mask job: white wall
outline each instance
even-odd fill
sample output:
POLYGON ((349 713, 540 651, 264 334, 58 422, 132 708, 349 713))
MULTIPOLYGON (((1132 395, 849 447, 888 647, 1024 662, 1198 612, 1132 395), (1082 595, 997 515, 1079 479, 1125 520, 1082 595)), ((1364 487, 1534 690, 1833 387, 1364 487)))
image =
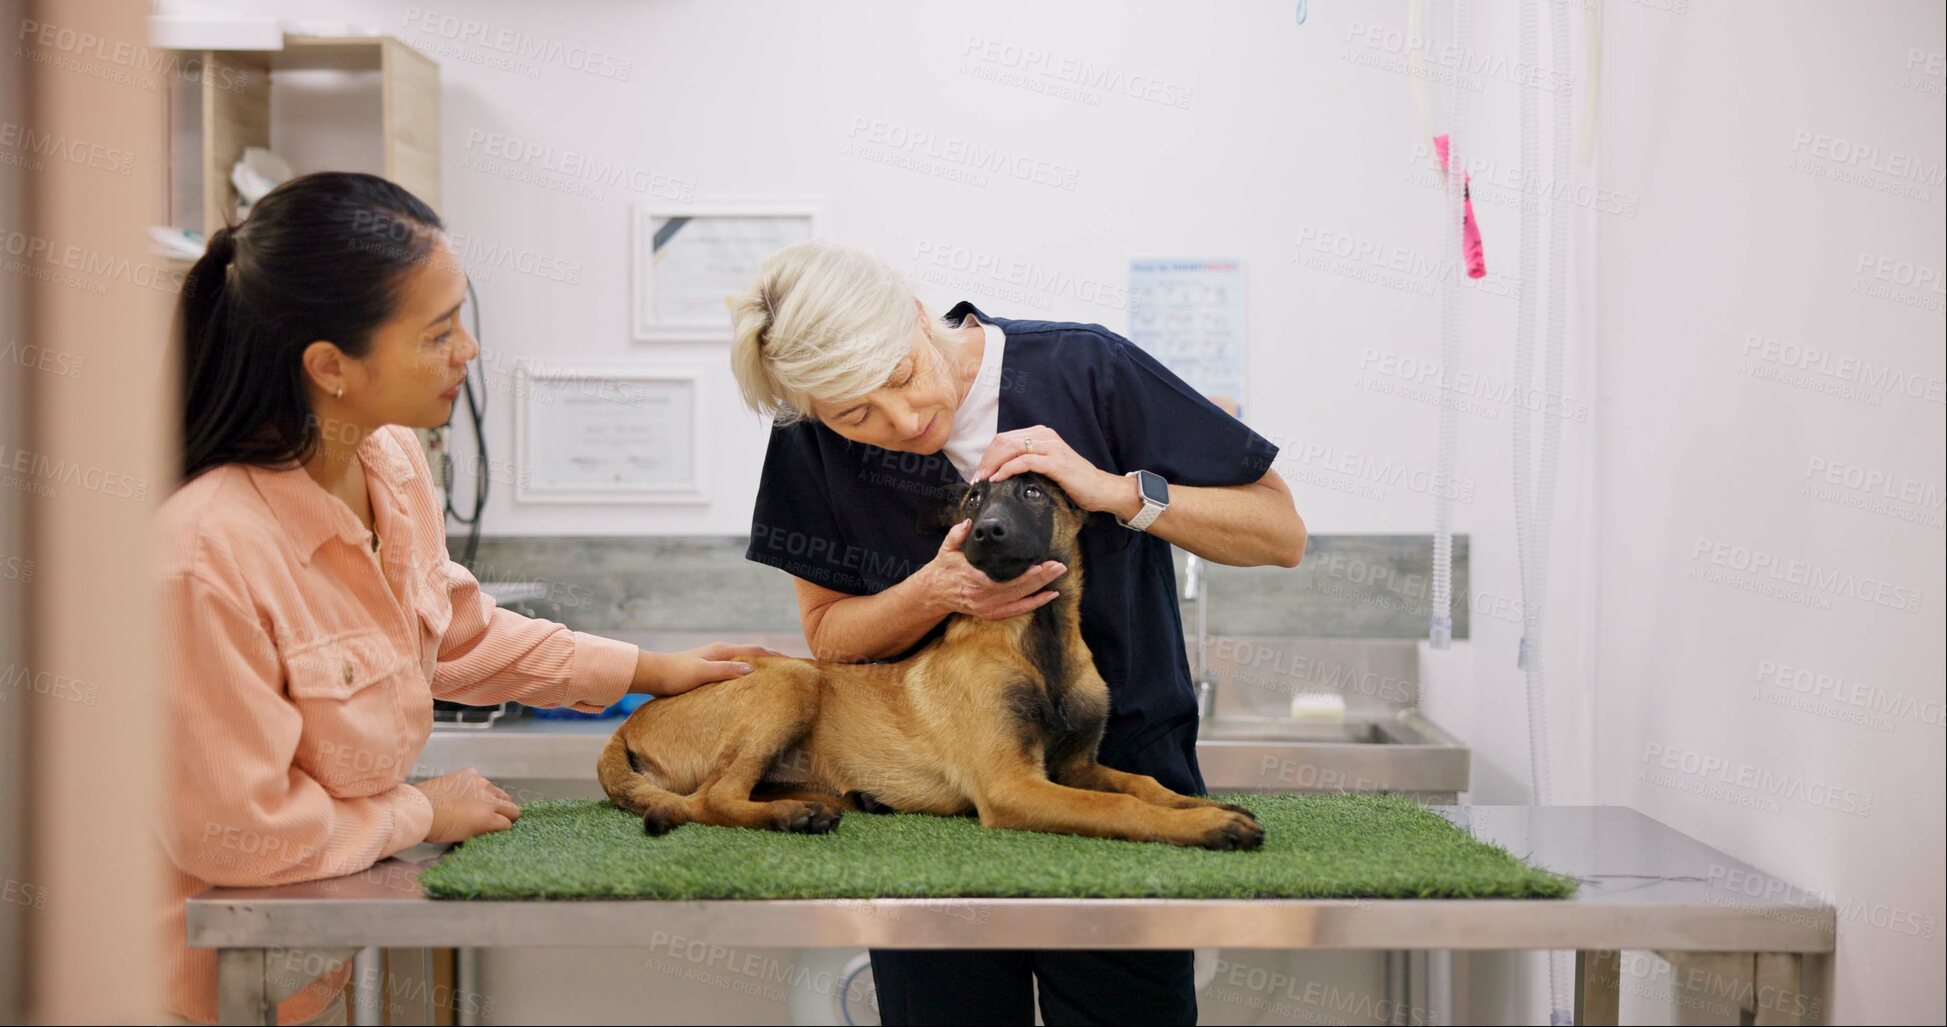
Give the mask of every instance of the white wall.
POLYGON ((1942 1021, 1943 588, 1942 8, 1919 3, 1692 5, 1680 15, 1626 5, 1609 29, 1614 78, 1603 87, 1601 142, 1605 183, 1643 196, 1641 214, 1602 225, 1599 339, 1602 421, 1599 459, 1599 650, 1593 687, 1600 728, 1591 757, 1598 801, 1630 805, 1841 905, 1833 1019, 1860 1024, 1942 1021), (1743 589, 1775 580, 1768 571, 1730 573, 1738 585, 1698 579, 1719 557, 1699 544, 1762 555, 1908 591, 1912 611, 1820 591, 1817 605, 1743 589), (1870 686, 1911 713, 1877 713, 1866 727, 1841 718, 1869 712, 1827 691, 1812 710, 1768 702, 1802 695, 1759 672, 1776 664, 1870 686), (1894 492, 1913 484, 1928 523, 1844 506, 1806 488, 1862 499, 1868 495, 1807 473, 1825 465, 1890 475, 1894 492), (1851 360, 1907 375, 1920 397, 1868 383, 1845 396, 1760 377, 1803 361, 1799 346, 1827 352, 1832 373, 1800 368, 1819 389, 1845 386, 1851 360), (1922 307, 1854 293, 1861 254, 1931 270, 1930 284, 1906 290, 1922 307), (1878 150, 1879 167, 1914 160, 1913 197, 1885 190, 1898 176, 1823 158, 1822 136, 1878 150), (1880 187, 1822 176, 1850 166, 1880 187), (1775 774, 1777 791, 1743 785, 1775 774))
MULTIPOLYGON (((503 4, 283 3, 230 5, 351 21, 398 35, 440 59, 444 84, 445 216, 454 232, 580 267, 579 285, 476 266, 495 372, 525 360, 545 364, 667 362, 707 368, 709 400, 724 408, 709 439, 714 502, 705 507, 575 507, 519 505, 500 487, 489 511, 489 532, 509 534, 655 534, 746 530, 764 426, 735 408, 722 344, 649 344, 630 341, 629 207, 653 196, 611 186, 592 199, 468 167, 513 139, 671 179, 699 205, 759 197, 819 200, 824 233, 866 245, 918 274, 922 297, 939 308, 969 297, 1003 315, 1096 321, 1120 330, 1130 256, 1239 256, 1247 261, 1254 385, 1250 420, 1268 434, 1419 468, 1433 463, 1434 407, 1348 387, 1365 345, 1407 356, 1429 356, 1437 302, 1430 274, 1403 276, 1422 295, 1301 269, 1294 262, 1301 232, 1335 232, 1432 261, 1437 244, 1439 193, 1407 181, 1420 127, 1407 76, 1342 59, 1342 53, 1387 55, 1385 44, 1348 43, 1345 12, 1320 9, 1300 28, 1288 3, 987 5, 975 19, 959 4, 503 4), (984 188, 885 166, 843 153, 875 123, 1001 147, 1075 171, 1072 191, 994 175, 984 188), (1037 50, 1187 99, 1184 109, 1097 88, 1091 105, 975 77, 1021 59, 1016 48, 1037 50), (450 13, 543 47, 596 48, 629 65, 627 82, 531 60, 533 76, 476 62, 508 58, 440 18, 450 13), (1066 293, 1011 303, 997 280, 963 289, 916 255, 959 249, 1068 281, 1066 293), (964 53, 976 37, 1006 46, 995 62, 964 53)), ((1319 531, 1423 531, 1431 524, 1427 498, 1394 486, 1376 500, 1321 488, 1304 511, 1319 531)), ((306 126, 278 140, 300 167, 371 167, 376 155, 319 123, 329 100, 285 98, 279 108, 306 126)), ((1484 210, 1491 256, 1507 256, 1507 208, 1484 210)), ((503 401, 490 420, 493 449, 511 455, 512 403, 503 401)), ((1363 22, 1404 31, 1404 4, 1385 4, 1363 22)), ((1513 86, 1490 80, 1485 101, 1512 105, 1513 86)), ((1498 464, 1479 475, 1482 492, 1498 487, 1498 464)), ((1487 317, 1513 305, 1498 297, 1480 304, 1487 317)))

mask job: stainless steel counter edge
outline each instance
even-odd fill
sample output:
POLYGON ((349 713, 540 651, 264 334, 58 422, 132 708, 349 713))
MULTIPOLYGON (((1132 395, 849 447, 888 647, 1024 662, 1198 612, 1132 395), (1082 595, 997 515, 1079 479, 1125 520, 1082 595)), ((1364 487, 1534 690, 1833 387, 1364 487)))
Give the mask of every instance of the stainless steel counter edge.
POLYGON ((292 901, 201 899, 189 926, 190 945, 199 947, 380 946, 404 947, 587 946, 655 947, 679 940, 758 947, 1039 948, 1093 948, 1540 949, 1826 952, 1833 948, 1830 932, 1781 920, 1764 910, 1701 906, 1640 908, 1596 907, 1551 900, 1415 900, 903 899, 712 901, 372 901, 324 921, 308 916, 301 931, 292 931, 292 901))
POLYGON ((1541 867, 1577 877, 1581 890, 1564 900, 1446 899, 1256 899, 1246 900, 989 898, 700 901, 592 900, 530 901, 431 900, 417 886, 421 865, 393 858, 358 874, 278 888, 213 890, 188 902, 189 943, 200 947, 401 946, 654 946, 678 937, 715 944, 797 947, 1181 947, 1384 949, 1658 949, 1688 951, 1831 952, 1836 919, 1830 904, 1767 898, 1808 894, 1627 807, 1438 807, 1451 821, 1541 867))

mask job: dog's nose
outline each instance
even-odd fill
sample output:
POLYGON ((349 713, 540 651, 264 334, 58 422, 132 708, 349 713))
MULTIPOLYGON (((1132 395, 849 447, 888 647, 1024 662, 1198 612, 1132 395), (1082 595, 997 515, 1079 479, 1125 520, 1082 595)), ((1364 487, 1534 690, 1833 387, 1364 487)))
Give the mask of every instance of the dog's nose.
POLYGON ((1006 529, 1003 522, 998 518, 988 518, 976 522, 972 531, 973 538, 978 541, 999 540, 1005 537, 1006 529))

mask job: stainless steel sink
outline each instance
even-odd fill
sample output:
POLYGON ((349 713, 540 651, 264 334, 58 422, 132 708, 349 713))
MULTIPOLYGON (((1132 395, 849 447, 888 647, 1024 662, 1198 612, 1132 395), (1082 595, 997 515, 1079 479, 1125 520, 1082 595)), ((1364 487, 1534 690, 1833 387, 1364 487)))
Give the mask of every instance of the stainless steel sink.
POLYGON ((1197 733, 1197 741, 1214 742, 1339 742, 1343 744, 1379 744, 1402 741, 1401 733, 1392 725, 1375 721, 1342 721, 1338 723, 1317 723, 1313 721, 1282 721, 1276 717, 1208 717, 1197 733))
POLYGON ((1262 717, 1214 717, 1204 720, 1196 746, 1206 786, 1213 791, 1348 792, 1387 792, 1407 795, 1423 802, 1450 804, 1469 786, 1470 750, 1411 709, 1398 711, 1391 719, 1368 719, 1321 723, 1262 717))
POLYGON ((1309 792, 1378 791, 1402 793, 1426 802, 1453 803, 1469 786, 1470 750, 1419 713, 1418 642, 1411 640, 1205 635, 1201 653, 1193 641, 1191 655, 1206 712, 1199 731, 1198 755, 1207 787, 1213 790, 1264 790, 1309 792), (1332 697, 1343 704, 1343 715, 1327 718, 1293 716, 1294 700, 1300 697, 1332 697))

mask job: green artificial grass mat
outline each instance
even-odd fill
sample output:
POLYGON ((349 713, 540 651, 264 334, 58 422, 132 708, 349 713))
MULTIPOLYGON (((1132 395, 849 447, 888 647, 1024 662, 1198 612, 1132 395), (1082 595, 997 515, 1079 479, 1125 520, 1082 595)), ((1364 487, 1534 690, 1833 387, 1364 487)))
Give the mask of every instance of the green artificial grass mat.
POLYGON ((1477 840, 1442 817, 1403 797, 1367 794, 1317 796, 1246 794, 1223 797, 1253 811, 1267 832, 1262 849, 1224 853, 1162 844, 982 828, 974 818, 848 812, 832 834, 810 835, 686 824, 661 837, 645 836, 640 819, 603 800, 542 800, 528 803, 512 829, 470 839, 419 875, 427 895, 440 899, 784 899, 902 897, 1419 898, 1561 898, 1575 891, 1574 879, 1532 867, 1499 847, 1477 840))

